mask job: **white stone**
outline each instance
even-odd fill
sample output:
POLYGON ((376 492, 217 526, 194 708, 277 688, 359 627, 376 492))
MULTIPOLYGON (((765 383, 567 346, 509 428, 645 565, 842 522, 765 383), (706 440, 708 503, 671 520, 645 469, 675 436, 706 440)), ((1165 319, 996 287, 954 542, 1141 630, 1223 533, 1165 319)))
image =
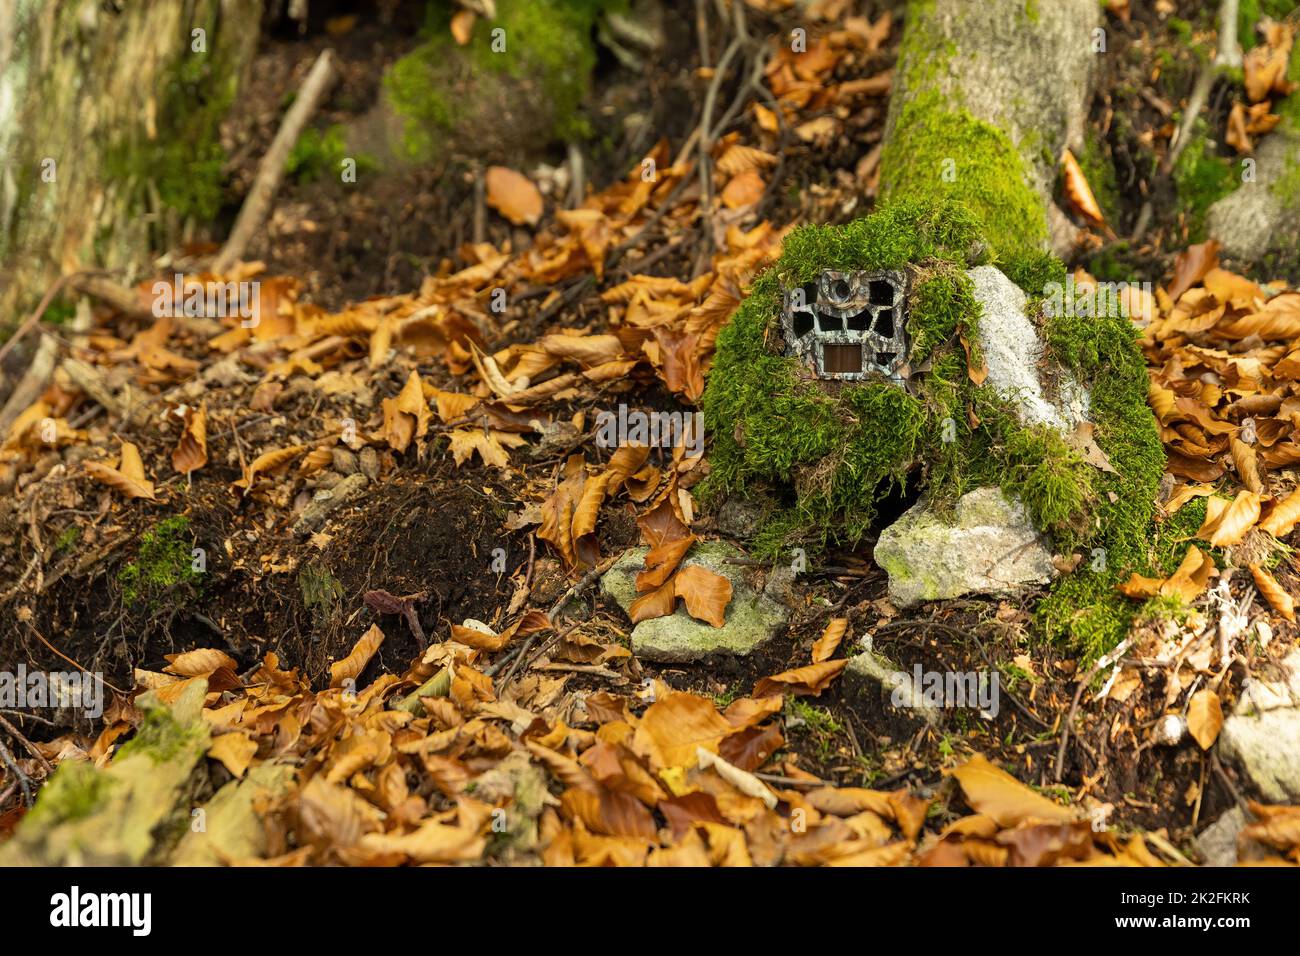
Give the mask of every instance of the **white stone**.
POLYGON ((1006 497, 999 488, 980 488, 959 498, 950 515, 937 515, 923 499, 882 532, 874 550, 874 561, 889 574, 889 597, 902 607, 926 600, 949 599, 972 593, 1003 593, 1050 582, 1055 572, 1047 542, 1034 526, 1020 499, 1006 497))
POLYGON ((1022 424, 1045 424, 1064 432, 1071 432, 1089 417, 1089 394, 1072 376, 1062 372, 1059 383, 1059 401, 1054 403, 1046 398, 1040 370, 1043 360, 1044 346, 1033 323, 1026 312, 1028 295, 994 266, 981 266, 970 270, 968 274, 974 285, 974 296, 983 308, 978 324, 978 341, 989 370, 985 384, 1014 406, 1022 424))
POLYGON ((1218 746, 1223 756, 1238 765, 1266 800, 1279 803, 1300 800, 1300 648, 1296 648, 1281 662, 1284 674, 1277 680, 1249 679, 1233 712, 1225 721, 1218 740, 1218 746))

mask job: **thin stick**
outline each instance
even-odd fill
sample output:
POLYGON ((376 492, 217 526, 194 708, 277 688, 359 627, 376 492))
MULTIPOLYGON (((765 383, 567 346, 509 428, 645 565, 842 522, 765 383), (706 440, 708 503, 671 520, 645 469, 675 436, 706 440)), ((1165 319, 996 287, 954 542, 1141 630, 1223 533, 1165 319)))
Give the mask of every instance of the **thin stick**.
POLYGON ((29 778, 21 771, 9 750, 0 741, 0 759, 14 776, 23 791, 25 804, 29 807, 33 805, 33 798, 29 778))
POLYGON ((295 100, 261 162, 252 187, 237 218, 228 240, 212 264, 212 271, 219 274, 226 273, 242 256, 253 235, 260 229, 270 210, 271 203, 283 177, 288 156, 308 121, 314 113, 337 77, 333 51, 327 48, 321 52, 299 90, 295 100))

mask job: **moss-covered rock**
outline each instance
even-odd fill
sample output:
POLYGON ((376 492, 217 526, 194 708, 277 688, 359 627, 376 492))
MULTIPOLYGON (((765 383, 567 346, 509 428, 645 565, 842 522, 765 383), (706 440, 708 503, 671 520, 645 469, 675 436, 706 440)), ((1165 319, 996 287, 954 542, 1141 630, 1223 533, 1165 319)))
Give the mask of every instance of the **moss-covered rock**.
MULTIPOLYGON (((789 236, 778 264, 755 280, 750 295, 720 334, 703 406, 712 441, 711 473, 701 489, 705 499, 760 491, 782 495, 785 507, 772 513, 754 540, 762 553, 862 542, 876 522, 881 502, 891 495, 923 493, 940 510, 975 488, 997 487, 1019 499, 1059 553, 1103 554, 1056 586, 1089 603, 1112 584, 1121 569, 1148 567, 1147 538, 1164 456, 1146 400, 1147 375, 1133 325, 1109 302, 1103 314, 1078 315, 1074 309, 1043 310, 1041 299, 1048 283, 1065 277, 1061 263, 1038 252, 1015 253, 1010 271, 1030 298, 1029 312, 1044 346, 1044 364, 1089 386, 1095 439, 1114 471, 1089 465, 1069 434, 1043 423, 1026 422, 1017 402, 971 380, 970 365, 978 367, 981 311, 967 267, 985 264, 995 255, 976 216, 966 206, 906 200, 888 205, 871 217, 840 227, 803 226, 789 236), (906 332, 910 374, 903 386, 886 381, 839 382, 818 380, 800 361, 784 356, 780 319, 783 290, 829 270, 904 270, 908 277, 906 332)), ((1115 631, 1077 626, 1074 607, 1051 604, 1043 620, 1051 634, 1071 634, 1086 644, 1114 643, 1115 631)))
POLYGON ((495 20, 479 19, 467 44, 461 47, 452 39, 446 21, 450 8, 433 11, 427 29, 428 39, 389 68, 384 81, 384 105, 399 125, 395 153, 408 161, 427 162, 450 153, 502 160, 556 140, 579 136, 587 129, 578 109, 585 94, 596 58, 592 35, 596 17, 608 0, 498 0, 495 20))

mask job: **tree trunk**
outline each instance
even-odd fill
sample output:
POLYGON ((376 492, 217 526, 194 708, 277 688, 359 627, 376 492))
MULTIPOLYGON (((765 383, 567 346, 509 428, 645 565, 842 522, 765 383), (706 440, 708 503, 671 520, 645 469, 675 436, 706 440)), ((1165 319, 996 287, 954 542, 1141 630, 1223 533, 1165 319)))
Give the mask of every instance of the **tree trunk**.
POLYGON ((1047 247, 1064 256, 1072 244, 1075 231, 1051 199, 1061 152, 1067 145, 1077 152, 1083 141, 1095 47, 1104 47, 1100 4, 1092 0, 918 0, 910 3, 891 103, 881 170, 882 197, 887 200, 909 197, 961 199, 984 219, 987 239, 1001 257, 1047 247))
POLYGON ((0 0, 0 250, 0 329, 9 328, 59 273, 90 267, 120 270, 131 279, 150 262, 150 251, 176 240, 186 220, 209 218, 219 210, 222 155, 217 127, 235 98, 239 81, 257 44, 262 0, 159 0, 114 6, 86 0, 0 0))

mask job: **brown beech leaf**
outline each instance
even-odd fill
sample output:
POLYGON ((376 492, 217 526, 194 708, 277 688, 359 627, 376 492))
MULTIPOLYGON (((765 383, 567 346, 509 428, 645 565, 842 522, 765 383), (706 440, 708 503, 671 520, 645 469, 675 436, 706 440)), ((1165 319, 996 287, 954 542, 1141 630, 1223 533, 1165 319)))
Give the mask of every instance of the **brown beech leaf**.
POLYGON ((1207 750, 1215 743, 1223 724, 1223 717, 1220 700, 1216 692, 1208 688, 1203 688, 1194 695, 1189 702, 1187 714, 1187 724, 1189 732, 1203 750, 1207 750))
POLYGON ((486 203, 515 225, 536 225, 542 214, 544 206, 542 195, 532 181, 522 174, 503 166, 490 166, 486 173, 486 203))
POLYGON ((637 724, 633 739, 635 749, 649 758, 654 769, 659 770, 671 767, 692 767, 697 764, 697 748, 716 753, 719 742, 736 730, 716 709, 711 700, 694 694, 676 692, 648 707, 637 724))
POLYGON ((1230 504, 1222 498, 1207 498, 1207 513, 1205 521, 1197 533, 1197 537, 1208 541, 1213 547, 1224 547, 1240 543, 1260 518, 1261 500, 1259 495, 1250 491, 1241 491, 1230 504))
POLYGON ((1065 149, 1061 158, 1064 191, 1073 208, 1092 223, 1099 225, 1105 223, 1104 215, 1079 164, 1070 150, 1065 149))
POLYGON ((171 456, 173 467, 177 472, 188 474, 204 466, 208 460, 206 440, 206 406, 201 404, 198 408, 187 407, 184 416, 184 430, 178 443, 171 456))
POLYGON ((1177 302, 1184 293, 1202 280, 1210 271, 1218 266, 1218 252, 1221 244, 1216 240, 1211 239, 1202 243, 1191 246, 1176 256, 1174 266, 1174 275, 1167 290, 1170 299, 1177 302))
POLYGON ((659 588, 641 595, 632 603, 628 611, 631 621, 635 624, 642 621, 666 616, 673 613, 676 601, 675 588, 675 582, 670 580, 659 588))
POLYGON ((86 462, 84 466, 87 473, 97 480, 131 499, 140 498, 155 500, 154 486, 145 476, 143 465, 137 446, 129 442, 123 442, 121 449, 121 461, 116 469, 101 462, 86 462))
POLYGON ((645 559, 646 570, 637 573, 636 586, 639 593, 660 588, 677 568, 685 554, 696 541, 696 537, 692 534, 683 538, 666 541, 648 552, 645 559))
POLYGON ((330 664, 330 687, 338 687, 343 685, 344 681, 357 679, 386 637, 377 625, 372 626, 362 635, 346 657, 330 664))
POLYGON ((696 619, 705 621, 718 628, 725 626, 725 610, 732 597, 732 584, 727 578, 698 565, 689 565, 681 569, 673 579, 674 594, 682 598, 689 614, 696 619))
POLYGON ((286 466, 295 458, 307 450, 308 445, 294 445, 286 448, 268 451, 259 456, 246 468, 243 476, 232 483, 233 486, 242 488, 246 491, 250 489, 256 476, 261 473, 271 473, 286 466))
POLYGON ((1231 452, 1233 461, 1242 484, 1249 490, 1262 495, 1264 491, 1264 487, 1259 471, 1255 448, 1235 437, 1231 441, 1231 452))
POLYGON ((460 46, 466 46, 470 41, 477 15, 473 10, 460 9, 452 16, 450 26, 451 33, 456 43, 460 46))
POLYGON ((761 175, 753 169, 748 169, 732 177, 722 191, 720 198, 725 206, 729 209, 736 209, 752 205, 762 198, 765 190, 765 184, 761 175))
POLYGON ((723 715, 732 726, 738 729, 749 728, 778 713, 784 705, 779 697, 770 696, 761 698, 748 697, 736 699, 727 708, 723 715))
POLYGON ((979 755, 975 755, 964 765, 946 773, 956 777, 967 802, 976 812, 992 818, 1003 828, 1015 827, 1026 821, 1067 822, 1077 819, 1079 815, 1075 811, 1059 805, 1037 793, 979 755))
POLYGON ((1275 503, 1267 516, 1259 525, 1260 529, 1269 533, 1278 539, 1290 533, 1300 519, 1300 489, 1296 489, 1284 499, 1275 503))
POLYGON ((186 677, 206 676, 223 667, 233 670, 238 670, 238 663, 226 653, 217 649, 207 648, 199 648, 187 652, 165 655, 165 659, 170 663, 164 668, 164 672, 186 677))
POLYGON ((832 618, 827 624, 822 634, 814 644, 812 651, 812 662, 819 663, 829 659, 837 649, 846 632, 848 624, 848 618, 832 618))
POLYGON ((808 695, 819 696, 848 664, 848 659, 838 659, 825 661, 790 670, 774 675, 762 678, 755 686, 752 696, 761 697, 789 693, 798 696, 808 695))
POLYGON ((213 738, 208 751, 208 756, 221 762, 237 780, 243 776, 258 748, 258 744, 244 733, 224 733, 213 738))
POLYGON ((1296 620, 1294 600, 1290 595, 1270 573, 1257 563, 1252 563, 1249 567, 1257 586, 1272 607, 1287 620, 1292 622, 1296 620))
POLYGON ((1238 101, 1233 104, 1229 117, 1225 139, 1228 145, 1234 149, 1240 155, 1248 155, 1253 152, 1254 145, 1247 130, 1246 115, 1246 110, 1243 104, 1238 101))

